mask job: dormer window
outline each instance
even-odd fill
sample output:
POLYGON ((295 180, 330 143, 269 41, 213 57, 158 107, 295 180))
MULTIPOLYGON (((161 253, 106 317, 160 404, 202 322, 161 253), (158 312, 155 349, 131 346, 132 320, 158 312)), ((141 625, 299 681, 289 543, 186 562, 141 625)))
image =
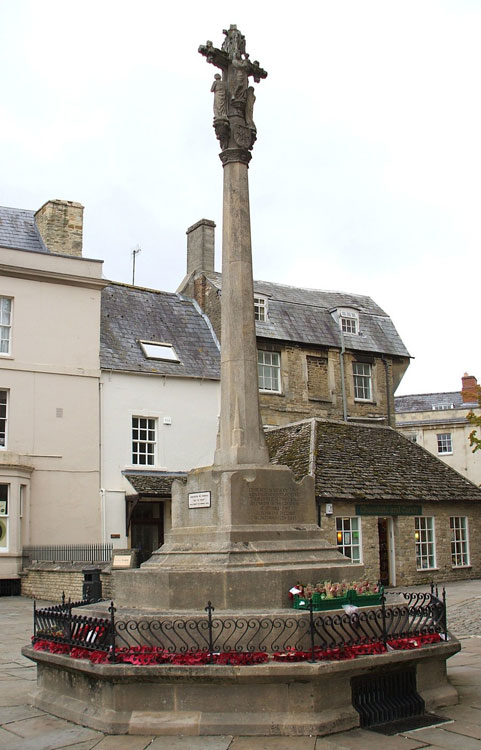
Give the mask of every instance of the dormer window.
POLYGON ((338 310, 340 325, 342 333, 346 334, 355 335, 359 334, 359 315, 357 311, 350 309, 343 308, 338 310))
POLYGON ((267 298, 259 295, 254 295, 254 307, 255 321, 266 322, 268 318, 267 298))
POLYGON ((145 357, 151 359, 176 362, 180 361, 172 345, 164 342, 157 342, 139 341, 141 347, 145 357))

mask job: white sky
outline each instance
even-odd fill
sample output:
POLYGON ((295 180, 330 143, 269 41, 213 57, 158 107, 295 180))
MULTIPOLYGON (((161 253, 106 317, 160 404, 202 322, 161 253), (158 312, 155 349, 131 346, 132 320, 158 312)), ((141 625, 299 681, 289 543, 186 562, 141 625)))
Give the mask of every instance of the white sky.
POLYGON ((389 313, 414 359, 397 393, 459 390, 465 370, 481 379, 481 354, 477 334, 481 185, 481 98, 478 90, 481 67, 481 3, 477 0, 318 0, 261 2, 126 0, 0 0, 0 205, 36 209, 51 197, 81 201, 85 207, 84 256, 104 259, 104 276, 117 281, 131 282, 131 249, 138 244, 143 250, 137 257, 136 283, 173 292, 185 274, 185 229, 202 217, 217 221, 217 267, 220 271, 222 207, 222 168, 212 124, 212 82, 215 71, 196 50, 209 39, 220 47, 224 28, 235 22, 247 38, 247 51, 270 73, 256 88, 255 120, 259 134, 249 172, 255 278, 295 285, 368 294, 389 313))

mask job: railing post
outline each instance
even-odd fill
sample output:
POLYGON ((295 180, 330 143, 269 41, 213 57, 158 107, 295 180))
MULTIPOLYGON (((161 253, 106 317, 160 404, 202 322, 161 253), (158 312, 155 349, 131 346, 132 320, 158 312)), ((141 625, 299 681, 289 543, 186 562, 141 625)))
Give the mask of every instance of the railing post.
POLYGON ((310 663, 316 663, 315 652, 315 642, 314 638, 315 634, 314 620, 313 611, 313 606, 312 593, 309 599, 309 625, 310 629, 311 649, 311 654, 310 663))
POLYGON ((448 636, 447 621, 447 609, 446 594, 446 590, 444 586, 443 587, 442 593, 443 611, 443 624, 445 640, 447 640, 448 636))
POLYGON ((386 648, 387 638, 386 615, 386 598, 385 593, 383 588, 381 591, 381 605, 382 627, 382 640, 386 648))
POLYGON ((65 595, 65 591, 62 591, 62 607, 65 607, 65 603, 66 599, 65 595))
POLYGON ((67 636, 69 644, 70 645, 72 645, 71 640, 72 642, 72 608, 70 605, 70 601, 67 606, 67 616, 66 620, 67 628, 67 636))
POLYGON ((213 645, 213 636, 212 617, 212 613, 215 609, 212 605, 211 601, 209 599, 207 606, 205 610, 208 616, 208 638, 209 646, 208 644, 209 652, 209 663, 212 663, 213 645))
POLYGON ((34 638, 36 637, 37 629, 37 617, 36 604, 36 600, 34 597, 33 604, 33 613, 34 617, 33 630, 33 634, 34 638))
POLYGON ((116 609, 113 601, 111 601, 108 611, 110 612, 110 648, 109 661, 112 663, 116 663, 116 647, 115 616, 116 609))

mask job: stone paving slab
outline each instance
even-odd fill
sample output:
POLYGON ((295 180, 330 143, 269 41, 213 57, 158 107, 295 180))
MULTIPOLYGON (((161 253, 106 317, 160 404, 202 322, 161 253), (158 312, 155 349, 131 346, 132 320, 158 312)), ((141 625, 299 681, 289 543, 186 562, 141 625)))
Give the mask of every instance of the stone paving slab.
POLYGON ((423 742, 428 746, 434 745, 447 750, 480 750, 481 744, 479 740, 455 733, 447 731, 441 728, 425 728, 427 729, 417 730, 415 732, 407 733, 405 736, 411 739, 418 739, 418 741, 423 742))
MULTIPOLYGON (((181 737, 169 736, 164 737, 158 737, 148 746, 149 750, 229 750, 233 745, 233 736, 185 736, 181 737)), ((112 745, 112 750, 117 750, 116 746, 112 745)), ((128 750, 131 750, 129 746, 128 750)))
POLYGON ((457 721, 456 725, 450 724, 446 724, 443 728, 444 731, 451 732, 456 734, 461 738, 465 736, 480 740, 481 740, 481 724, 474 724, 464 720, 462 721, 457 721))
POLYGON ((316 737, 235 737, 228 750, 314 750, 316 742, 316 737))
POLYGON ((0 707, 0 725, 7 725, 13 722, 42 715, 44 714, 44 712, 32 706, 22 705, 20 706, 0 707))
MULTIPOLYGON (((138 736, 136 737, 124 735, 120 736, 105 736, 99 743, 95 745, 95 750, 145 750, 145 748, 151 748, 153 747, 152 743, 153 737, 142 737, 138 736)), ((176 738, 166 738, 171 741, 176 738)))
MULTIPOLYGON (((389 737, 373 732, 367 730, 355 729, 330 736, 327 739, 331 742, 334 749, 339 750, 343 748, 350 750, 386 750, 387 747, 390 750, 416 750, 419 748, 423 748, 427 745, 423 740, 400 735, 389 737)), ((322 745, 318 743, 315 747, 315 750, 323 750, 322 745)))
MULTIPOLYGON (((63 747, 55 750, 93 750, 94 747, 96 750, 99 746, 99 742, 96 738, 95 740, 72 744, 61 746, 63 747)), ((37 749, 40 750, 40 748, 37 749)))

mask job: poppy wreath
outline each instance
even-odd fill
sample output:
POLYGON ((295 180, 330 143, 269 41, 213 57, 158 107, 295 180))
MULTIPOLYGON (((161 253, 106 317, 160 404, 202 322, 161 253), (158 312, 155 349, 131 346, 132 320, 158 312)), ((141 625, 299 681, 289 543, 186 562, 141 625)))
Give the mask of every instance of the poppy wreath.
MULTIPOLYGON (((312 652, 289 648, 281 652, 276 652, 271 655, 265 652, 227 652, 210 654, 205 651, 196 651, 181 653, 170 652, 159 647, 141 646, 116 649, 116 663, 128 663, 140 666, 166 664, 193 666, 209 664, 240 666, 265 663, 271 659, 277 662, 299 662, 312 660, 312 652)), ((339 661, 353 659, 359 656, 385 653, 387 649, 382 640, 377 642, 324 649, 317 647, 313 650, 315 661, 339 661)), ((88 659, 95 664, 109 663, 109 652, 72 646, 43 639, 34 641, 34 650, 67 655, 77 659, 88 659)), ((436 633, 387 640, 387 646, 393 650, 409 650, 440 642, 442 637, 436 633)))

